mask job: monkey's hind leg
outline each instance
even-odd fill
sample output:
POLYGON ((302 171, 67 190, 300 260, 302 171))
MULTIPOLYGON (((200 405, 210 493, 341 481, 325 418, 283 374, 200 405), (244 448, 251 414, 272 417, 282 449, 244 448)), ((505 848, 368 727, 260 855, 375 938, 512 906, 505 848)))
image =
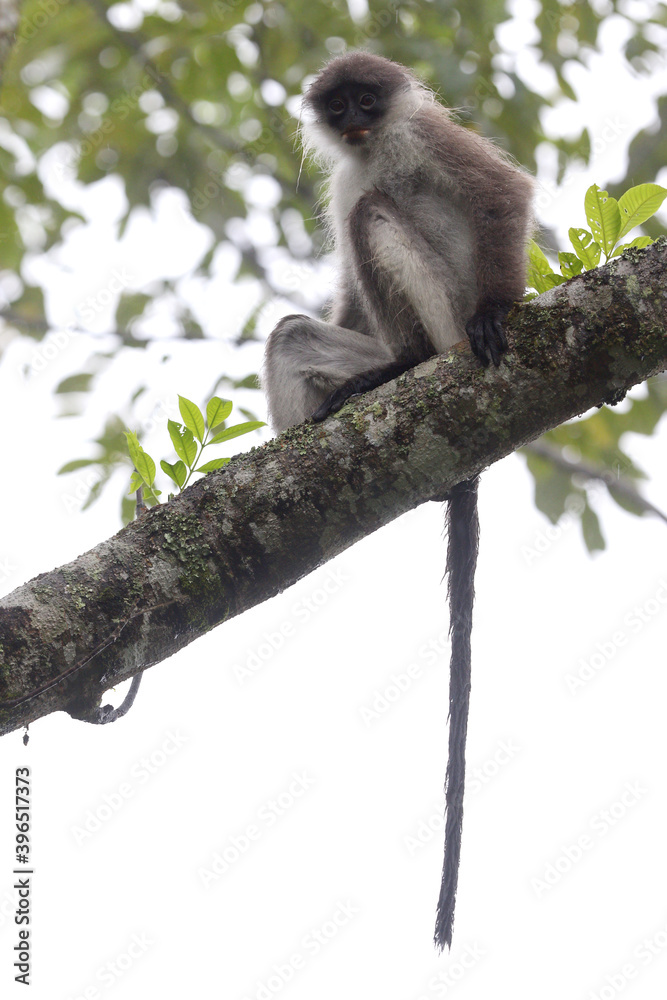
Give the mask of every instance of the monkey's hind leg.
POLYGON ((267 396, 272 426, 277 431, 281 431, 310 417, 332 392, 360 373, 385 366, 393 360, 388 347, 374 337, 302 315, 290 315, 281 320, 268 337, 262 381, 267 396))

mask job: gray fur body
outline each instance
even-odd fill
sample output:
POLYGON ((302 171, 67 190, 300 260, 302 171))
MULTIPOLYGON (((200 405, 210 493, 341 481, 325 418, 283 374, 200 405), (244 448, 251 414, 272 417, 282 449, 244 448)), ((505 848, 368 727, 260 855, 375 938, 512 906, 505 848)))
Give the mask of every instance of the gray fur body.
POLYGON ((338 287, 326 323, 304 316, 286 316, 269 336, 262 378, 274 430, 281 431, 308 418, 330 393, 353 376, 410 357, 414 365, 466 338, 466 322, 485 304, 507 304, 522 296, 525 284, 525 244, 530 226, 531 179, 491 143, 455 122, 448 111, 404 67, 362 52, 332 60, 305 96, 304 146, 329 173, 327 220, 338 265, 338 287), (341 75, 379 86, 389 98, 387 110, 362 144, 349 144, 324 117, 322 98, 333 91, 341 75))

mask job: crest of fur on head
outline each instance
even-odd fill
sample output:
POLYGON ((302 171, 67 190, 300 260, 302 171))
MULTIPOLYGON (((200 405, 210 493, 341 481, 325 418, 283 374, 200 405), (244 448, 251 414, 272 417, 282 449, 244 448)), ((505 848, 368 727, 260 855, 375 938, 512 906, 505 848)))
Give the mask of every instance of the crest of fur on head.
POLYGON ((365 85, 377 90, 390 101, 389 108, 376 132, 382 132, 391 128, 398 121, 405 121, 425 104, 435 102, 434 94, 403 66, 384 57, 361 51, 336 56, 322 69, 306 91, 302 103, 302 118, 299 129, 302 144, 305 154, 312 157, 321 166, 330 167, 344 155, 349 155, 351 150, 342 140, 341 136, 328 125, 325 118, 325 108, 333 89, 350 84, 365 85))

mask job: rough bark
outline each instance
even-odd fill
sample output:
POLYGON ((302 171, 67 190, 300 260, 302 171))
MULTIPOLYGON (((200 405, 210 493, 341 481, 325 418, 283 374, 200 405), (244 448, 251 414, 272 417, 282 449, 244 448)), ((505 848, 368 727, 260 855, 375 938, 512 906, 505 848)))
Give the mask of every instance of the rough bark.
POLYGON ((233 460, 222 472, 210 474, 167 504, 157 507, 73 562, 38 577, 0 601, 0 734, 61 708, 78 718, 92 718, 106 688, 162 660, 215 626, 276 594, 367 534, 472 475, 548 430, 598 404, 617 401, 628 388, 667 367, 667 239, 644 250, 634 251, 514 309, 507 323, 510 351, 499 368, 482 370, 465 344, 355 401, 321 425, 304 424, 233 460))

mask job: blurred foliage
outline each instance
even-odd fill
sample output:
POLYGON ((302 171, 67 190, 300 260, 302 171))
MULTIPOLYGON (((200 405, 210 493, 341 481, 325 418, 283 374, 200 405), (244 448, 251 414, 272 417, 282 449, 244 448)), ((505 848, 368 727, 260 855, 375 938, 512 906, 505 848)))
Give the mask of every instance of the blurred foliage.
MULTIPOLYGON (((651 183, 667 162, 666 154, 667 138, 667 94, 659 97, 657 101, 658 120, 652 128, 640 131, 630 143, 626 178, 631 178, 636 183, 651 183)), ((654 219, 648 221, 644 227, 648 235, 655 237, 663 231, 658 221, 654 219)), ((609 193, 619 198, 624 186, 624 181, 610 186, 609 193)))
MULTIPOLYGON (((40 289, 27 278, 30 256, 53 254, 66 236, 89 222, 64 191, 70 178, 88 186, 112 175, 121 181, 127 201, 116 234, 121 237, 134 212, 154 209, 156 197, 167 188, 180 191, 187 211, 211 233, 211 242, 185 278, 207 282, 216 250, 232 248, 237 262, 233 281, 252 281, 257 291, 238 329, 224 332, 241 345, 254 337, 256 320, 266 302, 279 297, 299 303, 299 295, 276 283, 269 266, 278 252, 298 270, 320 247, 314 211, 319 181, 307 164, 303 166, 295 141, 295 111, 303 83, 328 58, 350 47, 363 47, 409 65, 475 128, 494 137, 529 169, 536 169, 535 149, 545 143, 557 149, 559 177, 572 162, 588 162, 595 137, 585 129, 579 136, 545 136, 542 115, 556 103, 576 100, 569 70, 576 63, 587 65, 610 18, 625 23, 624 56, 637 74, 653 74, 660 64, 667 10, 663 4, 634 5, 622 0, 566 3, 544 0, 536 7, 532 36, 513 48, 512 4, 503 0, 369 0, 353 18, 346 0, 217 0, 201 5, 182 0, 136 0, 120 3, 92 0, 23 0, 16 42, 6 65, 0 95, 0 247, 0 314, 9 328, 38 339, 51 329, 40 289), (272 178, 277 191, 274 205, 260 209, 275 236, 272 248, 254 239, 258 210, 248 195, 250 183, 259 176, 272 178)), ((202 325, 179 295, 178 280, 164 280, 149 288, 120 290, 115 317, 116 351, 140 350, 151 340, 141 327, 157 303, 165 305, 179 337, 191 339, 220 335, 202 325)), ((651 126, 632 139, 628 175, 634 183, 651 182, 667 159, 667 128, 651 126)), ((60 383, 58 392, 77 396, 96 387, 88 367, 60 383)), ((103 463, 110 463, 118 442, 108 428, 96 441, 110 444, 103 463)), ((667 96, 659 99, 660 125, 665 126, 667 96)), ((131 415, 136 387, 129 386, 127 407, 131 415)))
MULTIPOLYGON (((621 443, 622 436, 628 433, 652 435, 667 407, 667 376, 661 375, 645 383, 645 397, 626 400, 619 410, 604 406, 586 418, 566 423, 543 435, 540 442, 569 461, 612 473, 621 485, 635 484, 646 477, 621 443)), ((584 541, 590 551, 604 548, 604 540, 597 516, 590 503, 585 483, 591 481, 587 475, 573 476, 542 456, 532 454, 529 446, 521 451, 535 480, 535 503, 554 525, 567 513, 575 513, 581 517, 584 541)), ((634 514, 648 513, 646 509, 628 500, 627 490, 617 491, 609 484, 608 492, 622 508, 634 514)))

